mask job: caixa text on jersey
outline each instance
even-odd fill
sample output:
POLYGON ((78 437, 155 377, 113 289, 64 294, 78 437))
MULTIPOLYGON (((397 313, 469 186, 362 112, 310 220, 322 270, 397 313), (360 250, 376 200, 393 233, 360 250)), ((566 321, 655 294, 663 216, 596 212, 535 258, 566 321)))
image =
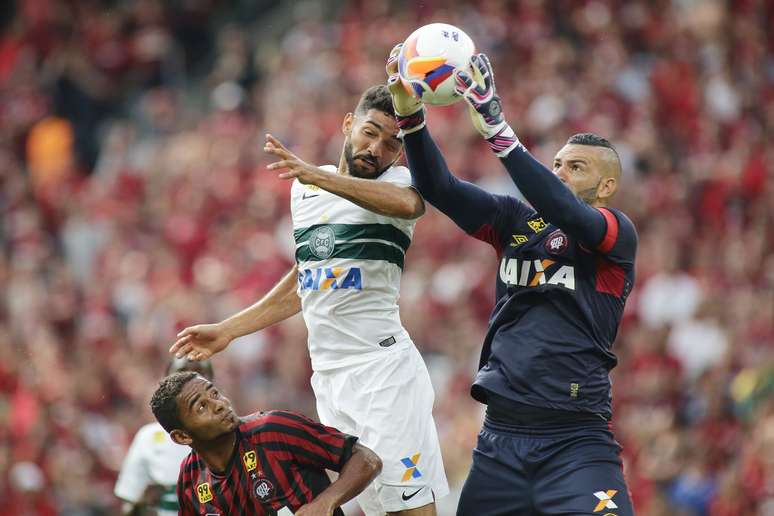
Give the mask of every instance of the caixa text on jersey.
POLYGON ((301 290, 326 290, 349 289, 362 290, 362 278, 361 269, 357 267, 346 268, 342 267, 335 267, 331 268, 323 267, 318 268, 304 269, 299 271, 298 276, 299 285, 301 290))
POLYGON ((560 285, 571 290, 575 290, 575 272, 573 266, 557 264, 554 260, 548 259, 521 260, 517 258, 502 258, 499 271, 501 281, 506 284, 527 287, 533 287, 546 284, 560 285))

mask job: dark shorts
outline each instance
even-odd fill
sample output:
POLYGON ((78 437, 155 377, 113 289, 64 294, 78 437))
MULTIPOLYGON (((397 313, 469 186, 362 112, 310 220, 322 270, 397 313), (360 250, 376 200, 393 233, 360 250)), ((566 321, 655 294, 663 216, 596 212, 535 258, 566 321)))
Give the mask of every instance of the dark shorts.
POLYGON ((620 457, 621 448, 604 422, 577 427, 529 428, 503 427, 487 420, 478 437, 471 470, 463 488, 457 512, 457 516, 517 516, 568 515, 633 516, 634 512, 624 477, 620 457))

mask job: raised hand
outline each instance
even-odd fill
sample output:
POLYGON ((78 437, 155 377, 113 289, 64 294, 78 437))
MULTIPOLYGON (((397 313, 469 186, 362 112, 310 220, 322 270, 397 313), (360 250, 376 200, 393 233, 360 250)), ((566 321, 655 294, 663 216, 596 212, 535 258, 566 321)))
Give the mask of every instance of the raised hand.
POLYGON ((297 178, 302 184, 315 184, 322 174, 329 174, 315 166, 309 164, 302 160, 290 151, 276 138, 270 134, 266 134, 266 142, 263 151, 276 156, 281 160, 270 164, 266 167, 271 170, 279 170, 286 169, 286 171, 279 174, 278 178, 289 179, 297 178))
POLYGON ((210 358, 227 347, 233 339, 220 324, 202 324, 185 328, 185 329, 178 333, 176 342, 170 347, 169 352, 174 354, 179 358, 186 356, 191 360, 205 360, 210 358))
POLYGON ((462 69, 454 70, 456 92, 464 98, 468 104, 471 117, 474 127, 489 143, 492 149, 498 156, 503 157, 519 144, 511 128, 505 120, 501 100, 497 94, 492 66, 485 54, 478 54, 471 57, 470 61, 472 74, 462 69))
POLYGON ((393 47, 388 57, 386 64, 386 71, 388 78, 387 86, 392 96, 393 105, 396 115, 401 137, 421 129, 425 124, 424 104, 406 88, 398 73, 398 59, 403 43, 399 43, 393 47))

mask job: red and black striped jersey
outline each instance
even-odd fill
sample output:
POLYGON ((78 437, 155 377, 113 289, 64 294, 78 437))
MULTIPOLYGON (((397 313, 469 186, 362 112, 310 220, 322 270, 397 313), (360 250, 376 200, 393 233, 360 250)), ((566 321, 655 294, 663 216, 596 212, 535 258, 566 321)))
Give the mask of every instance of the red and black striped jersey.
MULTIPOLYGON (((324 470, 340 471, 350 457, 357 438, 315 422, 299 414, 283 411, 273 411, 245 416, 236 431, 237 437, 234 453, 226 470, 222 475, 212 472, 195 451, 191 452, 181 465, 177 488, 181 516, 229 515, 275 515, 284 508, 294 512, 320 494, 331 483, 324 470)), ((334 514, 344 516, 339 508, 334 514)))

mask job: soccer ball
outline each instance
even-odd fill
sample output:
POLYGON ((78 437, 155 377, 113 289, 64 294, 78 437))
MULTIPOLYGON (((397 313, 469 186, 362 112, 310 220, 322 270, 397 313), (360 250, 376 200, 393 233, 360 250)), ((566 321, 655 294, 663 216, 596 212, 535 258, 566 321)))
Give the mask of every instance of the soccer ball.
POLYGON ((405 41, 398 58, 399 77, 407 91, 427 104, 443 106, 452 104, 463 98, 455 92, 453 72, 456 68, 470 69, 469 61, 475 50, 474 43, 466 33, 455 26, 443 23, 434 23, 417 28, 405 41))

